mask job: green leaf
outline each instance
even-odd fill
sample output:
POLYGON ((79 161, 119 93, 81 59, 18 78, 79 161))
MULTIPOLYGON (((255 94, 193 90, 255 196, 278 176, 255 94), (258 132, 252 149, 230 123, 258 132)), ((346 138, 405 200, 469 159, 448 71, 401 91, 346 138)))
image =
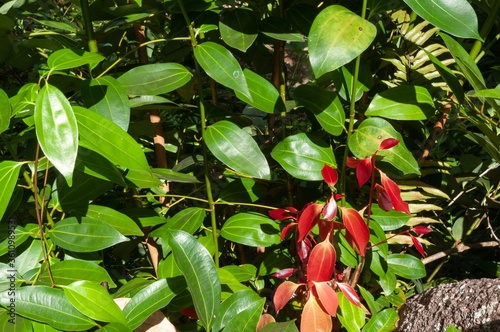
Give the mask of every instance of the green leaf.
POLYGON ((293 319, 293 320, 285 322, 274 322, 266 324, 260 331, 261 332, 299 332, 298 328, 297 330, 295 319, 293 319))
POLYGON ((203 326, 209 331, 219 313, 221 294, 221 287, 217 271, 211 256, 205 247, 201 244, 191 235, 182 231, 171 231, 168 242, 172 250, 176 264, 182 272, 188 286, 196 312, 203 326))
POLYGON ((392 254, 388 256, 387 261, 389 268, 396 274, 404 278, 411 279, 417 279, 422 278, 426 276, 426 272, 425 267, 421 260, 415 257, 408 254, 392 254))
POLYGON ((183 290, 185 289, 186 285, 182 278, 175 278, 171 279, 162 279, 158 280, 144 288, 134 295, 128 304, 124 307, 123 311, 127 320, 127 326, 133 329, 138 327, 152 314, 156 311, 164 307, 177 295, 183 290))
POLYGON ((132 187, 143 188, 150 188, 161 185, 161 181, 153 174, 151 169, 147 170, 141 169, 128 169, 125 173, 125 178, 128 185, 132 187))
POLYGON ((0 239, 2 240, 0 243, 0 256, 5 255, 9 250, 9 245, 12 245, 12 239, 9 239, 9 236, 14 236, 14 244, 16 248, 17 248, 29 238, 30 233, 26 229, 21 226, 11 222, 9 222, 4 228, 0 230, 0 239), (8 234, 13 231, 14 233, 8 234))
POLYGON ((1 220, 6 210, 10 200, 13 194, 18 178, 20 170, 21 163, 13 161, 2 161, 0 164, 0 220, 1 220))
POLYGON ((371 218, 378 222, 378 223, 384 231, 391 231, 396 230, 404 226, 411 217, 412 216, 402 212, 397 211, 393 209, 389 211, 385 211, 381 209, 378 205, 374 204, 373 203, 371 213, 371 218))
POLYGON ((393 331, 396 323, 399 317, 397 311, 393 308, 389 308, 373 314, 373 315, 364 327, 362 332, 389 332, 393 331))
POLYGON ((275 15, 274 16, 270 16, 260 21, 260 32, 264 35, 277 40, 289 42, 304 42, 304 37, 299 33, 293 30, 291 24, 284 18, 279 17, 275 15))
POLYGON ((318 78, 324 74, 334 70, 348 63, 354 59, 370 46, 376 35, 377 29, 373 24, 347 9, 338 5, 332 5, 322 10, 315 19, 310 30, 308 46, 309 46, 310 60, 315 77, 318 78))
POLYGON ((4 90, 0 89, 0 133, 1 133, 8 129, 10 124, 11 108, 11 107, 8 95, 6 94, 4 90))
POLYGON ((78 149, 78 128, 76 119, 71 106, 69 102, 61 91, 53 86, 46 84, 41 90, 36 98, 34 114, 36 134, 41 148, 45 155, 49 160, 65 178, 69 186, 72 186, 72 180, 78 149))
POLYGON ((431 61, 438 72, 448 85, 452 92, 453 92, 459 103, 462 103, 464 99, 464 92, 461 84, 458 79, 452 71, 447 67, 436 57, 431 53, 424 49, 423 49, 431 61))
POLYGON ((375 117, 364 120, 348 141, 349 148, 356 158, 361 159, 372 155, 379 147, 381 142, 387 138, 395 138, 400 140, 399 144, 390 149, 379 151, 376 155, 383 157, 382 160, 388 162, 405 174, 413 173, 420 174, 418 163, 403 142, 401 134, 395 130, 389 122, 381 118, 375 117))
POLYGON ((365 319, 366 315, 364 309, 353 304, 347 298, 341 291, 337 293, 339 300, 339 306, 341 310, 341 314, 337 315, 343 327, 349 332, 360 331, 361 327, 365 324, 365 319))
POLYGON ((345 112, 341 103, 336 93, 328 91, 316 86, 310 85, 302 85, 294 90, 293 97, 297 104, 303 106, 313 113, 320 124, 328 133, 337 136, 344 132, 345 112))
POLYGON ((51 54, 48 58, 47 63, 49 67, 52 71, 70 69, 79 67, 84 65, 91 64, 97 64, 105 59, 102 55, 92 52, 88 52, 81 50, 76 50, 65 48, 56 51, 51 54))
MULTIPOLYGON (((68 285, 74 282, 84 280, 96 283, 107 282, 109 288, 115 288, 116 286, 108 273, 103 267, 91 262, 83 260, 65 260, 53 264, 50 268, 55 285, 68 285)), ((36 284, 45 285, 51 285, 51 281, 45 265, 44 265, 36 284)))
POLYGON ((83 217, 79 220, 75 217, 70 217, 56 223, 56 224, 48 233, 54 243, 62 248, 77 252, 91 252, 103 249, 122 242, 129 240, 112 227, 103 221, 91 218, 83 217))
MULTIPOLYGON (((349 102, 351 98, 352 94, 352 87, 355 68, 355 61, 351 61, 351 62, 334 71, 332 79, 335 87, 336 87, 338 95, 343 99, 349 102)), ((363 93, 369 91, 373 84, 373 80, 369 62, 360 62, 360 64, 358 76, 358 80, 356 86, 356 91, 355 100, 358 101, 363 95, 363 93)))
POLYGON ((276 112, 280 112, 285 110, 285 106, 280 96, 278 91, 268 80, 252 71, 248 69, 243 70, 251 98, 249 98, 244 94, 235 90, 236 97, 248 104, 266 113, 273 114, 276 112))
POLYGON ((33 240, 28 248, 23 251, 19 256, 15 258, 16 267, 16 271, 21 275, 23 275, 30 270, 39 267, 41 259, 43 261, 43 255, 42 248, 41 244, 39 240, 33 240))
POLYGON ((123 87, 129 95, 157 95, 167 93, 173 91, 187 83, 191 80, 192 75, 189 70, 182 65, 177 63, 160 63, 156 64, 148 64, 133 68, 120 76, 117 80, 123 87))
POLYGON ((484 97, 488 98, 499 99, 500 101, 500 89, 496 88, 498 89, 486 89, 479 91, 477 91, 473 94, 470 96, 475 97, 484 98, 484 97))
POLYGON ((105 76, 85 81, 82 86, 81 91, 84 103, 87 108, 99 114, 118 125, 120 127, 126 132, 128 128, 130 119, 130 103, 126 91, 116 79, 110 76, 105 76))
POLYGON ((96 283, 85 280, 81 280, 66 286, 62 286, 65 296, 77 310, 89 317, 96 320, 106 322, 114 322, 126 324, 125 315, 119 307, 113 300, 104 287, 96 283))
POLYGON ((293 28, 301 33, 306 36, 308 36, 311 27, 314 20, 318 13, 317 8, 311 4, 302 3, 294 4, 287 8, 286 12, 286 16, 293 28))
POLYGON ((470 3, 466 0, 455 0, 451 1, 445 0, 404 0, 407 5, 421 17, 440 29, 458 37, 467 38, 473 38, 481 40, 478 30, 478 22, 476 14, 470 3))
POLYGON ((368 116, 379 116, 390 119, 399 120, 425 120, 434 114, 435 110, 434 102, 432 97, 426 88, 419 86, 404 85, 393 88, 391 88, 378 94, 374 97, 365 113, 368 116))
POLYGON ((90 218, 97 219, 105 222, 111 226, 123 235, 128 235, 143 236, 144 234, 135 222, 130 218, 124 214, 108 207, 96 205, 88 205, 86 216, 90 218))
POLYGON ((240 65, 231 52, 222 46, 213 42, 205 42, 197 45, 194 49, 194 55, 199 64, 208 75, 217 82, 227 87, 239 92, 248 98, 253 99, 248 88, 246 80, 240 65))
POLYGON ((240 179, 236 179, 230 183, 221 191, 219 196, 219 200, 227 202, 244 202, 251 203, 256 201, 267 194, 267 187, 262 182, 247 178, 242 178, 240 179))
MULTIPOLYGON (((85 331, 96 325, 93 321, 79 312, 69 301, 65 296, 62 290, 45 286, 27 286, 16 289, 16 313, 29 319, 48 324, 57 329, 68 331, 85 331)), ((5 294, 0 295, 0 304, 8 308, 9 302, 9 297, 5 294)))
POLYGON ((118 323, 110 323, 95 331, 98 332, 133 332, 133 330, 126 326, 122 324, 118 323))
POLYGON ((158 237, 167 238, 168 230, 181 230, 185 232, 190 234, 194 234, 201 226, 206 215, 206 211, 202 208, 193 207, 189 207, 180 211, 170 218, 166 220, 166 224, 156 229, 149 234, 149 236, 154 237, 158 237))
POLYGON ((221 231, 221 236, 230 241, 237 243, 255 247, 261 246, 266 247, 280 243, 280 229, 278 224, 270 218, 264 215, 256 213, 237 213, 225 221, 221 231))
POLYGON ((237 172, 257 178, 266 179, 270 179, 270 168, 264 155, 260 150, 254 139, 245 131, 233 123, 228 121, 220 121, 206 128, 204 139, 208 148, 214 155, 218 159, 237 172))
POLYGON ((276 145, 271 154, 272 157, 290 174, 294 177, 302 180, 317 181, 323 180, 321 171, 325 164, 335 167, 336 163, 332 150, 326 143, 310 135, 304 133, 300 133, 288 137, 276 145))
MULTIPOLYGON (((50 325, 39 323, 35 321, 31 321, 25 320, 29 326, 30 322, 31 323, 33 330, 33 332, 56 332, 60 331, 53 328, 50 325)), ((20 316, 16 318, 16 324, 17 326, 18 322, 17 320, 20 316)), ((31 332, 28 327, 26 330, 31 332)))
POLYGON ((221 313, 214 322, 213 331, 219 331, 224 328, 228 331, 251 332, 255 331, 261 315, 265 301, 265 299, 260 297, 252 290, 240 290, 233 294, 223 302, 220 309, 221 313))
POLYGON ((125 187, 126 183, 121 171, 116 167, 107 159, 103 156, 96 152, 86 148, 79 146, 77 158, 75 166, 75 174, 79 172, 95 177, 99 179, 111 182, 125 187))
POLYGON ((241 51, 246 52, 256 39, 258 35, 258 22, 253 10, 243 8, 226 9, 220 13, 219 28, 222 40, 229 46, 241 51))
POLYGON ((170 169, 162 168, 156 168, 152 170, 153 174, 159 178, 170 182, 187 183, 200 183, 200 182, 195 176, 174 171, 170 169))

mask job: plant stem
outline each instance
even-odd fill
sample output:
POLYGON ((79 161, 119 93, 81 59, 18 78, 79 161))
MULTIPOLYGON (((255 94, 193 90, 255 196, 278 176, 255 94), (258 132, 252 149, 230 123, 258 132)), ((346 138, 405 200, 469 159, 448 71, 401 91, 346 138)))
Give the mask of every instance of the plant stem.
POLYGON ((97 53, 98 51, 97 43, 96 42, 93 27, 92 20, 90 14, 89 4, 88 0, 82 0, 80 1, 82 12, 82 17, 84 24, 85 35, 87 39, 90 52, 94 52, 97 53))
MULTIPOLYGON (((486 39, 498 16, 500 12, 500 1, 495 1, 482 28, 481 29, 480 34, 481 38, 486 39)), ((474 61, 476 59, 481 50, 484 42, 480 40, 476 40, 469 54, 474 61)))

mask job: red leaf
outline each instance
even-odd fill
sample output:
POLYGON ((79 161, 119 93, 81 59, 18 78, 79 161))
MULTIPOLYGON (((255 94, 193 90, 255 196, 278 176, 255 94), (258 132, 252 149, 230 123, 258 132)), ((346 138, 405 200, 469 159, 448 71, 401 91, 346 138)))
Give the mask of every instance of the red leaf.
POLYGON ((184 315, 190 318, 194 319, 198 319, 198 316, 196 312, 193 308, 184 308, 186 309, 181 309, 179 312, 184 315))
POLYGON ((365 255, 366 246, 369 240, 369 230, 366 224, 360 214, 355 210, 351 208, 340 207, 342 212, 342 219, 345 226, 348 232, 352 237, 358 249, 361 256, 365 255))
POLYGON ((334 272, 336 257, 335 249, 331 243, 327 239, 317 244, 312 250, 309 257, 307 268, 307 280, 312 281, 319 282, 332 280, 331 279, 334 272))
POLYGON ((280 208, 278 209, 272 210, 268 212, 269 216, 274 219, 276 220, 280 220, 295 219, 297 218, 288 211, 284 209, 280 208))
POLYGON ((328 185, 329 187, 333 188, 337 182, 338 180, 338 175, 337 170, 325 164, 321 172, 322 176, 324 180, 328 185))
POLYGON ((358 294, 355 291, 349 284, 343 283, 337 283, 337 285, 342 292, 351 303, 359 307, 361 306, 358 294))
POLYGON ((304 208, 301 214, 298 221, 298 233, 299 235, 297 241, 302 241, 316 224, 320 218, 320 217, 324 204, 310 203, 304 208))
POLYGON ((360 160, 348 157, 347 158, 346 163, 347 167, 352 168, 357 168, 358 164, 359 164, 360 160))
POLYGON ((331 332, 333 326, 331 316, 322 309, 317 300, 315 296, 310 296, 303 309, 300 326, 300 331, 304 332, 308 332, 312 331, 317 332, 331 332))
POLYGON ((265 313, 266 314, 262 314, 259 320, 258 324, 256 328, 256 332, 258 332, 267 324, 275 322, 275 320, 273 316, 269 314, 265 313))
POLYGON ((325 312, 332 316, 336 316, 337 311, 338 307, 338 297, 336 293, 330 285, 326 282, 322 282, 318 283, 314 282, 314 286, 321 306, 322 306, 325 312))
POLYGON ((415 226, 412 230, 416 233, 422 235, 423 235, 433 232, 431 231, 433 230, 426 226, 424 226, 418 225, 420 226, 415 226))
POLYGON ((298 225, 294 222, 287 225, 282 229, 280 239, 283 241, 288 234, 291 230, 293 228, 298 225))
POLYGON ((319 232, 320 239, 323 240, 327 239, 329 235, 332 231, 334 227, 335 224, 332 222, 323 220, 319 220, 318 222, 319 232))
POLYGON ((390 149, 395 146, 400 142, 400 140, 393 138, 388 138, 384 140, 380 143, 379 150, 385 150, 390 149))
POLYGON ((421 255, 421 256, 425 258, 426 256, 424 249, 422 245, 417 238, 416 239, 413 235, 409 234, 412 241, 414 245, 417 250, 421 255))
POLYGON ((299 257, 303 265, 307 265, 307 264, 312 247, 311 241, 309 239, 305 238, 305 239, 301 241, 296 243, 296 250, 299 257))
POLYGON ((391 210, 392 210, 393 206, 390 198, 387 192, 384 187, 378 184, 376 184, 377 198, 378 204, 381 209, 387 212, 391 210))
POLYGON ((356 175, 358 182, 359 187, 362 187, 370 178, 372 174, 372 163, 371 156, 360 161, 356 169, 356 175))
POLYGON ((298 287, 303 286, 303 284, 297 284, 293 282, 289 281, 286 281, 281 284, 277 288, 273 298, 273 302, 277 313, 281 310, 292 297, 298 287))
POLYGON ((338 208, 337 203, 333 195, 327 200, 322 212, 323 218, 323 219, 329 221, 333 221, 337 214, 337 212, 338 208))
POLYGON ((409 214, 410 214, 408 203, 404 202, 401 197, 401 193, 399 188, 397 184, 389 178, 386 174, 379 170, 381 177, 382 186, 384 187, 388 194, 395 210, 409 214))
POLYGON ((271 275, 274 277, 282 279, 285 279, 291 276, 297 270, 294 268, 286 268, 278 271, 271 275))

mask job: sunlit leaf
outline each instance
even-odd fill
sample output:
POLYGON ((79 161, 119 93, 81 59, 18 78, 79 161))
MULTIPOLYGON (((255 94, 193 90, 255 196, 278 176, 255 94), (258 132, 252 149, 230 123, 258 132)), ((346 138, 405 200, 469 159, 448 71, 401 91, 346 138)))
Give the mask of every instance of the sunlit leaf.
POLYGON ((330 332, 332 331, 332 319, 330 315, 322 309, 317 300, 315 296, 310 296, 303 309, 301 317, 300 331, 330 332))
POLYGON ((346 298, 353 304, 359 307, 361 306, 358 294, 355 291, 349 284, 345 283, 340 283, 340 282, 336 284, 346 298))
POLYGON ((314 246, 309 256, 308 264, 307 269, 307 275, 308 281, 320 282, 327 281, 331 280, 332 278, 335 267, 336 255, 335 250, 333 246, 328 239, 321 242, 314 246))
POLYGON ((406 202, 402 200, 401 196, 401 192, 397 184, 392 180, 384 173, 381 171, 379 171, 381 179, 382 185, 385 189, 390 198, 392 204, 395 210, 409 214, 410 214, 409 206, 406 202))
POLYGON ((97 53, 84 51, 74 49, 64 48, 51 53, 47 60, 47 64, 51 70, 62 70, 76 68, 84 65, 91 64, 97 64, 106 58, 97 53))
POLYGON ((237 213, 226 220, 221 230, 221 236, 228 240, 233 242, 250 246, 261 246, 265 247, 280 243, 280 229, 278 224, 268 217, 257 213, 237 213))
POLYGON ((347 230, 354 240, 361 256, 365 256, 365 250, 369 240, 369 230, 361 215, 355 210, 351 208, 340 207, 342 214, 342 220, 347 230))
POLYGON ((298 287, 302 286, 300 285, 290 281, 286 281, 281 284, 280 284, 276 290, 273 298, 273 302, 275 307, 276 312, 279 312, 288 302, 291 299, 298 287))
POLYGON ((228 45, 243 52, 246 52, 256 39, 258 35, 258 22, 253 10, 246 9, 244 6, 240 8, 233 8, 222 11, 220 15, 219 28, 222 40, 228 45))
POLYGON ((0 89, 0 110, 1 108, 0 115, 0 134, 9 128, 11 112, 11 107, 8 95, 6 94, 4 90, 0 89))
POLYGON ((241 100, 246 103, 264 112, 271 114, 281 112, 285 110, 285 106, 277 89, 267 80, 263 77, 246 68, 243 71, 247 82, 249 91, 251 98, 248 97, 244 94, 235 89, 236 96, 241 100))
POLYGON ((228 331, 255 332, 261 314, 265 303, 265 298, 261 298, 252 290, 247 289, 234 293, 221 304, 221 314, 215 322, 213 331, 219 331, 223 328, 228 331))
POLYGON ((13 161, 2 161, 0 164, 0 220, 1 220, 6 210, 10 200, 12 196, 17 182, 20 170, 22 163, 17 162, 13 161))
POLYGON ((308 234, 311 230, 317 223, 321 215, 324 205, 315 203, 310 203, 305 207, 300 216, 298 222, 298 235, 297 242, 302 241, 308 234))
POLYGON ((336 293, 333 289, 328 283, 324 282, 314 282, 315 290, 318 296, 319 301, 328 314, 332 316, 336 316, 337 311, 338 307, 338 298, 336 293))
POLYGON ((417 279, 422 278, 426 276, 426 272, 425 267, 421 260, 415 257, 408 254, 392 254, 388 256, 387 261, 389 268, 396 274, 404 278, 411 279, 417 279))

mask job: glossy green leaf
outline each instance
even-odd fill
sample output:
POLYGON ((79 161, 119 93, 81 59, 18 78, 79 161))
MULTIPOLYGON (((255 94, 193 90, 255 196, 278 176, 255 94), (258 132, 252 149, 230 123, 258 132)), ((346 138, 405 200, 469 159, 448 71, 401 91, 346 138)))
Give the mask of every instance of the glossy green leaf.
POLYGON ((297 330, 295 319, 290 321, 284 322, 273 322, 265 325, 260 331, 261 332, 299 332, 298 328, 297 330))
POLYGON ((365 113, 368 116, 378 116, 395 120, 424 120, 433 115, 436 109, 432 97, 426 88, 419 86, 404 85, 393 88, 391 88, 378 94, 374 97, 365 113))
POLYGON ((128 185, 132 187, 143 188, 150 188, 161 185, 161 181, 153 174, 151 168, 150 170, 140 169, 128 169, 125 173, 125 178, 128 185))
POLYGON ((159 178, 165 180, 165 181, 183 183, 198 183, 200 182, 195 176, 178 172, 176 172, 170 169, 162 168, 156 168, 152 170, 153 174, 159 178))
POLYGON ((187 83, 191 80, 192 75, 189 70, 182 65, 177 63, 160 63, 156 64, 149 64, 136 67, 128 71, 116 79, 123 87, 129 95, 157 95, 167 93, 173 91, 187 83))
POLYGON ((227 265, 221 268, 223 270, 229 271, 235 278, 239 282, 245 282, 255 278, 257 271, 257 267, 251 264, 243 264, 238 266, 234 265, 227 265))
POLYGON ((224 328, 227 331, 251 332, 255 331, 261 315, 266 298, 262 298, 253 291, 248 289, 239 291, 233 294, 222 303, 220 309, 221 313, 214 322, 213 331, 219 331, 224 328))
POLYGON ((317 181, 323 180, 321 171, 325 164, 335 167, 336 163, 332 150, 326 143, 310 135, 304 133, 300 133, 288 137, 276 145, 271 154, 272 157, 290 174, 294 177, 302 180, 317 181))
POLYGON ((74 110, 78 124, 81 145, 100 154, 105 157, 113 163, 126 168, 150 171, 146 158, 139 144, 119 126, 100 115, 96 113, 80 107, 75 107, 74 110))
POLYGON ((36 98, 34 114, 36 134, 41 148, 45 155, 49 160, 65 178, 70 187, 72 184, 72 180, 78 149, 78 128, 76 119, 71 106, 69 102, 61 91, 53 86, 46 84, 41 90, 36 98))
POLYGON ((105 222, 111 226, 123 235, 130 235, 143 236, 144 234, 135 222, 130 218, 124 214, 108 207, 96 205, 93 204, 88 206, 86 216, 90 218, 98 219, 105 222))
POLYGON ((251 98, 249 98, 244 94, 235 90, 235 93, 238 98, 244 102, 264 112, 271 114, 284 111, 285 107, 277 89, 265 78, 248 69, 244 69, 243 73, 244 73, 251 98))
POLYGON ((64 48, 56 51, 51 54, 47 59, 47 63, 49 67, 52 71, 57 70, 62 70, 76 68, 84 65, 93 64, 97 64, 106 58, 97 53, 80 50, 64 48))
MULTIPOLYGON (((50 268, 55 285, 68 285, 76 281, 85 280, 96 283, 106 282, 109 288, 115 288, 116 286, 108 273, 103 267, 91 262, 83 260, 65 260, 53 264, 50 268)), ((51 285, 51 281, 48 272, 46 268, 42 268, 39 278, 37 280, 37 284, 44 285, 51 285)))
POLYGON ((162 279, 158 280, 144 288, 134 295, 128 304, 123 309, 127 322, 127 326, 134 329, 141 325, 148 317, 156 311, 164 307, 178 294, 185 289, 186 284, 182 278, 175 278, 171 279, 162 279))
MULTIPOLYGON (((33 321, 29 322, 26 320, 29 323, 27 324, 31 323, 33 330, 33 332, 56 332, 61 331, 55 329, 49 325, 47 324, 37 323, 39 322, 33 321)), ((16 325, 18 323, 16 318, 16 325)))
POLYGON ((457 37, 481 39, 478 30, 478 22, 476 14, 470 3, 466 0, 404 0, 408 6, 420 16, 435 26, 457 37))
POLYGON ((391 231, 396 230, 404 226, 411 217, 411 215, 401 212, 395 210, 385 211, 381 209, 378 205, 373 204, 371 212, 371 218, 377 222, 381 227, 385 231, 391 231))
POLYGON ((475 93, 471 95, 472 97, 487 98, 491 98, 500 100, 500 89, 496 88, 497 89, 485 89, 480 91, 476 91, 475 93))
POLYGON ((228 121, 220 121, 206 128, 204 139, 208 148, 214 155, 218 159, 237 172, 257 178, 266 179, 270 179, 270 168, 264 155, 255 141, 248 133, 233 123, 228 121))
POLYGON ((260 182, 253 179, 245 178, 240 178, 242 179, 237 179, 228 184, 221 192, 219 196, 219 200, 227 202, 245 202, 249 203, 254 202, 266 195, 267 191, 267 186, 260 182))
POLYGON ((103 326, 103 327, 95 331, 98 332, 133 332, 133 330, 126 326, 122 324, 118 323, 110 323, 103 326))
POLYGON ((33 240, 27 249, 26 249, 20 254, 15 259, 16 267, 16 271, 20 274, 18 275, 23 275, 30 270, 39 267, 40 263, 43 259, 43 255, 42 248, 41 244, 39 240, 33 240))
POLYGON ((230 241, 237 243, 255 247, 260 246, 266 247, 280 243, 280 229, 278 224, 270 218, 264 215, 256 213, 237 213, 225 221, 221 231, 221 236, 230 241))
MULTIPOLYGON (((182 276, 182 273, 176 264, 172 253, 170 252, 166 257, 159 260, 157 271, 157 277, 160 278, 171 278, 175 277, 182 276)), ((165 249, 163 249, 166 245, 162 242, 162 249, 165 253, 165 249)), ((166 246, 168 246, 167 242, 166 246)))
POLYGON ((190 234, 194 234, 201 226, 206 215, 205 209, 196 207, 189 207, 180 211, 171 217, 166 220, 166 224, 156 229, 149 234, 149 236, 167 238, 166 234, 168 233, 168 230, 181 230, 190 234))
POLYGON ((0 230, 0 239, 2 240, 0 243, 0 256, 5 255, 9 250, 9 245, 12 245, 12 237, 10 240, 8 236, 14 236, 14 244, 17 248, 29 238, 29 233, 24 227, 12 223, 8 223, 3 230, 0 230), (14 233, 8 234, 13 231, 14 233))
POLYGON ((125 237, 112 227, 103 221, 91 218, 83 217, 80 220, 75 217, 69 217, 57 223, 48 233, 54 243, 62 248, 77 252, 90 252, 100 250, 128 240, 129 239, 125 237))
POLYGON ((328 133, 337 136, 343 132, 345 119, 345 111, 336 93, 328 91, 316 86, 310 85, 302 85, 294 90, 293 97, 297 104, 303 106, 313 113, 320 124, 328 133))
MULTIPOLYGON (((62 290, 45 286, 27 286, 16 289, 16 313, 30 319, 51 325, 54 328, 66 331, 86 331, 96 325, 93 321, 78 311, 69 301, 65 296, 62 290)), ((9 303, 9 297, 5 294, 0 295, 0 305, 8 307, 9 303)))
POLYGON ((211 256, 205 247, 201 244, 191 235, 182 231, 171 231, 168 242, 174 255, 175 262, 182 272, 188 286, 196 312, 202 324, 208 332, 210 330, 215 320, 219 314, 221 294, 221 286, 215 265, 211 256))
MULTIPOLYGON (((341 67, 333 72, 333 76, 332 78, 338 94, 341 98, 347 101, 350 101, 352 94, 352 87, 355 68, 355 61, 351 61, 351 62, 341 67)), ((370 63, 361 61, 359 69, 358 80, 356 85, 356 89, 355 100, 358 101, 363 95, 363 93, 369 91, 373 85, 373 81, 372 74, 370 70, 370 63)))
POLYGON ((96 320, 106 322, 115 322, 125 324, 126 322, 124 314, 117 304, 113 300, 104 287, 99 284, 85 280, 81 280, 66 286, 62 286, 65 296, 77 310, 89 317, 96 320))
POLYGON ((242 8, 233 8, 222 11, 220 15, 219 28, 222 40, 228 45, 243 52, 246 52, 256 39, 258 35, 258 22, 253 10, 242 8))
POLYGON ((6 94, 4 90, 0 89, 0 134, 9 128, 11 112, 11 107, 8 95, 6 94))
POLYGON ((422 278, 426 276, 426 272, 425 267, 421 260, 416 257, 412 256, 408 254, 392 254, 388 256, 387 261, 389 268, 396 274, 404 278, 411 279, 417 279, 422 278))
POLYGON ((225 86, 241 93, 250 99, 253 99, 248 88, 246 80, 240 65, 231 52, 222 46, 213 42, 205 42, 198 45, 194 48, 194 55, 199 64, 208 75, 217 82, 225 86))
POLYGON ((356 158, 361 159, 372 155, 379 147, 381 142, 387 138, 395 138, 400 140, 399 144, 392 148, 387 150, 379 151, 377 155, 383 157, 383 161, 388 162, 405 174, 413 173, 414 174, 420 174, 419 167, 416 160, 411 153, 406 147, 403 141, 400 133, 395 130, 389 122, 381 118, 375 117, 364 120, 348 141, 349 148, 356 158))
POLYGON ((431 61, 438 72, 448 85, 452 92, 453 92, 459 103, 462 103, 464 99, 464 93, 463 88, 458 79, 452 71, 447 67, 436 57, 431 53, 423 49, 431 61))
POLYGON ((365 324, 365 319, 366 315, 364 309, 353 304, 347 298, 342 292, 338 292, 339 306, 342 313, 337 315, 343 327, 349 332, 360 331, 361 327, 365 324))
POLYGON ((1 220, 5 212, 15 189, 19 174, 22 163, 17 162, 13 161, 2 161, 0 164, 0 220, 1 220))
POLYGON ((120 127, 126 132, 128 128, 130 119, 130 103, 125 88, 114 78, 110 76, 103 76, 103 77, 87 80, 82 86, 81 91, 84 103, 87 108, 99 114, 118 125, 120 127))
POLYGON ((348 63, 354 59, 370 46, 376 35, 377 29, 373 24, 347 9, 338 5, 332 5, 322 10, 315 19, 310 30, 308 46, 309 46, 310 60, 314 74, 318 78, 324 74, 334 70, 348 63))
POLYGON ((393 308, 389 308, 376 313, 374 314, 363 328, 363 332, 389 332, 394 331, 395 325, 399 317, 397 311, 393 308))

